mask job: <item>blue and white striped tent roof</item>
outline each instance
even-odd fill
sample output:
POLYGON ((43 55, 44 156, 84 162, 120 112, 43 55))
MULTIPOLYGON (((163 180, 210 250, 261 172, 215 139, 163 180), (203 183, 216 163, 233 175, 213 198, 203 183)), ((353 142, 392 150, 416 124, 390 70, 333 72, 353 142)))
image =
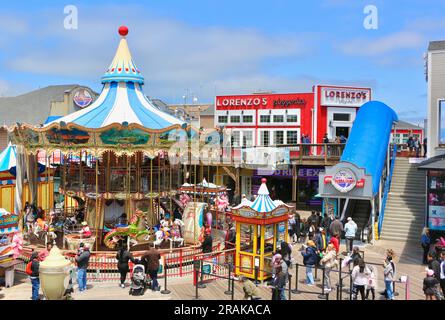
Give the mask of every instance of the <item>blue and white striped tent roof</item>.
POLYGON ((121 34, 122 38, 114 58, 110 66, 102 78, 103 88, 101 93, 97 100, 88 107, 63 117, 54 120, 44 126, 49 126, 55 123, 73 123, 83 127, 95 129, 104 127, 114 123, 123 124, 139 124, 146 128, 154 130, 162 130, 176 125, 183 126, 184 122, 169 114, 162 111, 153 104, 145 95, 142 90, 144 79, 139 70, 136 66, 131 55, 125 35, 121 34))
POLYGON ((9 144, 0 154, 0 171, 9 171, 11 168, 16 166, 16 146, 9 143, 9 144))
POLYGON ((261 213, 265 213, 273 211, 276 208, 281 205, 286 205, 284 206, 290 207, 285 204, 280 200, 273 200, 270 198, 268 189, 264 180, 258 191, 258 196, 253 202, 246 199, 242 200, 241 204, 232 209, 239 209, 243 207, 249 207, 254 210, 261 213))

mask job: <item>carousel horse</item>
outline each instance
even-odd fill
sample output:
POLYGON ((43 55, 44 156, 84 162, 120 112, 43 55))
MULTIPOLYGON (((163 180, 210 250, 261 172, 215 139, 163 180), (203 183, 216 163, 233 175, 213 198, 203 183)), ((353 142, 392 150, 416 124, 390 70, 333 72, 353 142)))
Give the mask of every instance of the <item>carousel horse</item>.
POLYGON ((184 209, 187 205, 191 200, 190 196, 185 193, 181 193, 180 197, 180 201, 184 209))
POLYGON ((184 240, 181 236, 180 227, 184 226, 183 220, 176 219, 173 223, 167 220, 161 221, 160 225, 160 229, 155 233, 156 240, 154 242, 154 246, 159 246, 165 240, 170 241, 170 247, 172 247, 173 243, 179 243, 179 246, 183 246, 184 240))
POLYGON ((137 210, 131 220, 129 225, 124 227, 118 227, 113 229, 105 235, 104 243, 107 247, 111 249, 115 249, 119 241, 126 237, 128 237, 129 244, 135 245, 139 243, 148 242, 152 234, 152 231, 147 225, 144 212, 140 210, 137 210))
POLYGON ((224 212, 227 207, 228 207, 229 203, 229 202, 228 198, 226 194, 221 194, 223 195, 218 195, 216 198, 216 205, 218 209, 218 211, 223 212, 224 212))

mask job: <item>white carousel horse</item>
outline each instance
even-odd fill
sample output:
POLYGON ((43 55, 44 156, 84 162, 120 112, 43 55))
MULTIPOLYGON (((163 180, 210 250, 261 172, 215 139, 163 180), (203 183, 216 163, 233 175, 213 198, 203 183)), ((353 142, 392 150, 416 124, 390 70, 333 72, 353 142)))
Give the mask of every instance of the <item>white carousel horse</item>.
POLYGON ((164 240, 170 241, 170 247, 171 249, 174 243, 179 243, 179 246, 183 246, 184 240, 181 236, 179 228, 185 225, 180 219, 175 219, 172 225, 168 220, 164 220, 160 222, 162 228, 156 232, 155 235, 156 240, 153 242, 155 246, 159 246, 164 240))

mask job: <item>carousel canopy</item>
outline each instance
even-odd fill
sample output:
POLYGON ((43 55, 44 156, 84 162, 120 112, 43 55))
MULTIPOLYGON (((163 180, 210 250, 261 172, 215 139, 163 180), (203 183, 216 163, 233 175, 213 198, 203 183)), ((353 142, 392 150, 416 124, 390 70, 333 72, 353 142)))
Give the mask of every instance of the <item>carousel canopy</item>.
POLYGON ((110 66, 102 77, 102 82, 104 86, 100 95, 97 99, 91 106, 55 120, 45 125, 47 127, 55 123, 75 124, 87 128, 98 129, 116 123, 123 125, 137 124, 152 130, 161 130, 176 126, 183 126, 184 122, 158 109, 145 95, 142 91, 142 87, 144 80, 131 55, 126 38, 129 30, 125 27, 121 27, 119 31, 121 38, 116 54, 110 66))
POLYGON ((279 206, 283 205, 291 208, 291 206, 288 206, 280 200, 273 200, 270 198, 268 189, 266 185, 266 179, 263 179, 260 187, 258 191, 258 196, 253 202, 248 200, 244 198, 239 205, 232 209, 239 209, 245 207, 249 207, 254 210, 260 213, 264 213, 271 212, 279 206))
POLYGON ((6 209, 0 208, 0 235, 8 234, 13 233, 18 231, 18 216, 10 213, 5 210, 6 209))

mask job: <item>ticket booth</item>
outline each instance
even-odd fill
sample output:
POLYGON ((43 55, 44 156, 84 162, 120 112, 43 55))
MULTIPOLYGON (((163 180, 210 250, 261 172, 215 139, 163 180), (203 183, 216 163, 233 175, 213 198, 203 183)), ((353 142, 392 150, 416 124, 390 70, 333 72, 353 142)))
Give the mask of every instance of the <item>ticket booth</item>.
POLYGON ((245 199, 240 204, 232 209, 232 218, 236 223, 237 234, 236 241, 236 258, 235 271, 237 275, 243 275, 251 279, 255 279, 255 272, 258 272, 257 279, 262 280, 270 278, 272 270, 272 257, 274 252, 280 248, 282 240, 288 242, 287 224, 292 207, 285 204, 279 200, 274 201, 270 198, 266 183, 266 179, 262 179, 262 184, 258 192, 257 198, 252 202, 245 199))

